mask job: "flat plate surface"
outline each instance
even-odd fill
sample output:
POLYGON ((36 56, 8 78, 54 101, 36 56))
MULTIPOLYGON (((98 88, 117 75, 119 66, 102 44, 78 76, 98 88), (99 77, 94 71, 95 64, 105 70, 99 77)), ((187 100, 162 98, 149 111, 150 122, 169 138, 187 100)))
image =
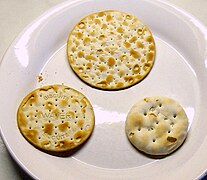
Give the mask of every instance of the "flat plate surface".
POLYGON ((42 179, 50 179, 52 171, 54 179, 92 179, 132 179, 136 177, 151 179, 152 177, 173 179, 178 178, 196 178, 206 170, 207 162, 204 158, 207 152, 206 148, 207 144, 205 129, 207 122, 205 118, 207 103, 205 93, 207 89, 207 55, 206 51, 207 45, 207 29, 198 21, 188 13, 160 1, 146 0, 131 0, 129 4, 127 0, 91 0, 82 1, 76 0, 63 3, 50 10, 33 22, 19 35, 7 51, 1 64, 0 71, 0 83, 1 87, 0 100, 1 105, 0 114, 1 133, 6 146, 14 158, 32 177, 42 179), (132 87, 121 91, 103 91, 89 87, 74 74, 68 63, 66 55, 66 42, 69 33, 77 22, 88 14, 107 9, 112 9, 127 12, 137 17, 147 25, 151 30, 155 39, 157 53, 153 69, 143 81, 132 87), (94 131, 91 137, 84 146, 69 157, 62 158, 49 155, 38 150, 29 144, 22 136, 17 128, 16 113, 19 104, 24 96, 35 88, 45 85, 62 83, 76 89, 86 95, 94 107, 96 122, 94 131), (154 95, 168 96, 179 102, 185 108, 190 124, 188 138, 180 149, 171 155, 161 159, 153 159, 142 154, 132 147, 126 137, 124 128, 126 116, 133 104, 143 97, 154 95), (38 75, 42 75, 43 81, 38 82, 38 75))

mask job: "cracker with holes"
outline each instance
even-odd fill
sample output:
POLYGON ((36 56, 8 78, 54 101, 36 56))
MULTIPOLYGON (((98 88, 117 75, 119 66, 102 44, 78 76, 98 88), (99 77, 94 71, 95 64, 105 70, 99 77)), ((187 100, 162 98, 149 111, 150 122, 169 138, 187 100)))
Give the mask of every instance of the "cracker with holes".
POLYGON ((129 87, 139 82, 149 73, 153 66, 156 52, 154 39, 148 27, 134 16, 130 14, 113 10, 109 10, 91 14, 79 21, 75 26, 69 35, 67 43, 67 54, 70 65, 77 76, 85 82, 93 87, 106 90, 115 90, 129 87))
POLYGON ((168 97, 152 96, 154 97, 148 97, 143 99, 135 104, 128 113, 125 126, 125 130, 128 138, 131 143, 139 150, 147 154, 154 155, 165 155, 169 154, 177 149, 184 141, 187 135, 188 125, 188 119, 186 114, 184 110, 179 103, 168 97))
POLYGON ((17 114, 17 120, 18 126, 23 136, 32 144, 42 150, 54 152, 61 152, 69 150, 74 148, 78 146, 88 139, 94 127, 94 112, 92 106, 87 98, 83 94, 76 90, 63 85, 52 85, 36 89, 28 94, 22 101, 18 109, 17 114))

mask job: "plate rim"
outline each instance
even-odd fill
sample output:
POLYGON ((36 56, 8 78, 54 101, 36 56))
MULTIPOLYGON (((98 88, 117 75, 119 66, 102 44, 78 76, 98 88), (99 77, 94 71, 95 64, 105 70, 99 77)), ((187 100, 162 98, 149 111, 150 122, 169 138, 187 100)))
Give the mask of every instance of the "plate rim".
MULTIPOLYGON (((83 1, 81 0, 69 0, 58 4, 47 10, 45 12, 38 16, 22 29, 22 30, 14 39, 8 47, 1 59, 0 64, 0 69, 1 71, 2 64, 6 59, 7 54, 9 54, 9 51, 10 49, 18 40, 25 32, 28 28, 32 26, 34 23, 39 21, 50 14, 54 14, 65 9, 66 8, 76 3, 81 2, 83 1), (58 8, 58 12, 57 10, 58 8)), ((5 144, 6 148, 9 152, 11 155, 11 156, 20 167, 29 175, 33 178, 39 178, 31 172, 27 167, 22 164, 21 160, 18 159, 18 157, 16 157, 15 152, 13 152, 10 146, 6 140, 6 138, 2 130, 1 123, 0 124, 0 134, 2 138, 3 143, 5 144)), ((153 3, 161 4, 165 6, 171 7, 173 9, 177 11, 184 16, 187 16, 194 19, 200 23, 201 25, 207 29, 207 27, 199 20, 193 15, 191 14, 179 7, 163 0, 157 0, 155 1, 151 0, 147 0, 148 2, 153 3)), ((198 178, 201 178, 206 175, 207 171, 207 166, 206 168, 203 172, 198 178)), ((91 0, 86 0, 89 1, 91 0)))

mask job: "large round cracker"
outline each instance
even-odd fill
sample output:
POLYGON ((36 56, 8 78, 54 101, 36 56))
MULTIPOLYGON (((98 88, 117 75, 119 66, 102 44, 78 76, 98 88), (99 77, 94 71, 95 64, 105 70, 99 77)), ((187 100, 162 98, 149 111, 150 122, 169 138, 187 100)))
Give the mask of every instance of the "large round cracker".
POLYGON ((18 109, 17 116, 17 120, 18 126, 23 136, 32 144, 40 149, 53 152, 60 152, 69 150, 74 148, 78 146, 88 139, 94 127, 94 112, 92 106, 87 98, 83 94, 76 90, 63 85, 50 85, 52 86, 47 86, 36 89, 28 94, 22 101, 18 109))
POLYGON ((154 63, 156 49, 155 48, 155 43, 152 34, 147 26, 131 14, 113 10, 109 10, 107 11, 97 12, 89 15, 78 22, 69 35, 67 43, 67 52, 69 63, 76 75, 89 85, 100 89, 111 90, 127 88, 141 81, 150 71, 154 63))
POLYGON ((127 117, 125 126, 126 134, 130 142, 139 150, 151 155, 165 155, 169 154, 177 149, 184 141, 187 135, 188 125, 188 119, 186 114, 184 110, 179 103, 172 99, 167 97, 153 96, 155 97, 148 97, 141 100, 134 105, 129 112, 127 117))

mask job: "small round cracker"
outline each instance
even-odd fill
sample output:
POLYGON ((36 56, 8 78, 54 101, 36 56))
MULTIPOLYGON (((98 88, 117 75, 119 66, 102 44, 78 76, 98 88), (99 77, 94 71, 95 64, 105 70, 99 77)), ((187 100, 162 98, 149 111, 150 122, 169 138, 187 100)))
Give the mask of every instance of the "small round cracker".
POLYGON ((69 63, 76 75, 88 84, 99 89, 110 90, 115 90, 129 87, 139 82, 149 73, 153 66, 156 52, 154 39, 148 27, 134 16, 130 14, 113 10, 109 10, 107 11, 97 12, 89 15, 78 22, 69 35, 67 43, 67 52, 69 63))
POLYGON ((32 144, 40 149, 53 152, 60 152, 69 150, 74 148, 78 146, 88 139, 94 127, 94 112, 92 106, 87 98, 81 93, 76 90, 63 85, 50 85, 52 86, 47 86, 36 89, 28 94, 22 101, 18 109, 17 114, 17 121, 20 131, 25 138, 32 144))
POLYGON ((143 99, 138 102, 132 107, 127 116, 125 127, 126 134, 130 142, 139 150, 151 155, 166 155, 176 150, 184 141, 187 135, 188 125, 188 119, 186 114, 183 108, 177 102, 172 99, 167 97, 154 96, 152 97, 148 97, 143 99))

